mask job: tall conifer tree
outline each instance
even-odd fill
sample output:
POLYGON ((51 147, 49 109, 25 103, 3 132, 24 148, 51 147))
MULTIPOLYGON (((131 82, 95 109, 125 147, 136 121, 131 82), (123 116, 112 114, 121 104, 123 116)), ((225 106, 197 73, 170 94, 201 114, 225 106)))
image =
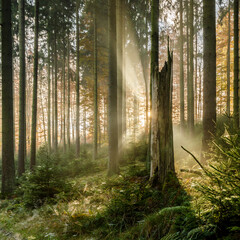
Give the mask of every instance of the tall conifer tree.
POLYGON ((25 0, 19 0, 19 51, 20 61, 19 88, 19 138, 18 159, 18 175, 20 176, 24 173, 25 169, 25 165, 26 143, 26 91, 26 73, 25 52, 25 0))
POLYGON ((204 46, 203 51, 203 64, 204 62, 203 71, 203 151, 208 151, 208 144, 212 136, 215 132, 216 112, 216 37, 215 0, 210 1, 208 0, 203 0, 203 42, 204 46))

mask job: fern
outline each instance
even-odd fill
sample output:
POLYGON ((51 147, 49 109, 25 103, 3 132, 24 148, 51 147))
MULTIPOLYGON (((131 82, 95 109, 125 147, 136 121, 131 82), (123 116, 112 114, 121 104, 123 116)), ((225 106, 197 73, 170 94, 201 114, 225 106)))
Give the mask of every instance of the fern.
POLYGON ((217 229, 216 225, 208 224, 210 225, 205 225, 192 229, 187 235, 187 239, 190 240, 196 240, 205 239, 205 237, 207 237, 212 236, 216 234, 216 227, 217 229))
POLYGON ((175 206, 171 207, 163 208, 164 209, 160 210, 158 214, 162 216, 171 215, 178 214, 180 213, 189 211, 189 207, 183 206, 175 206))
POLYGON ((160 239, 161 240, 179 240, 182 238, 179 238, 180 233, 178 232, 176 233, 170 233, 160 239))

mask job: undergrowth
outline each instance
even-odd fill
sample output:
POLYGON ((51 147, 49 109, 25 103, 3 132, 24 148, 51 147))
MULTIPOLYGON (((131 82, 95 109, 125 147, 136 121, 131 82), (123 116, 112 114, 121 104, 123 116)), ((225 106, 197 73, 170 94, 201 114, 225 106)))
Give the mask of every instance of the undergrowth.
MULTIPOLYGON (((179 179, 174 175, 170 175, 162 191, 152 187, 149 181, 149 175, 145 168, 146 150, 147 150, 145 141, 139 142, 134 148, 126 149, 122 157, 121 174, 107 178, 106 165, 107 167, 106 149, 102 149, 96 162, 93 161, 89 145, 82 150, 80 158, 76 159, 72 153, 49 155, 44 146, 38 153, 38 165, 33 173, 26 173, 19 181, 19 186, 14 199, 0 201, 0 221, 2 228, 18 234, 24 239, 46 239, 57 240, 90 239, 133 240, 137 239, 184 240, 212 240, 216 239, 235 240, 239 239, 240 228, 239 227, 240 205, 239 198, 240 190, 239 180, 240 138, 238 134, 232 134, 228 132, 220 138, 216 139, 209 166, 204 166, 200 175, 182 173, 179 179)), ((0 227, 0 237, 2 232, 0 227)))

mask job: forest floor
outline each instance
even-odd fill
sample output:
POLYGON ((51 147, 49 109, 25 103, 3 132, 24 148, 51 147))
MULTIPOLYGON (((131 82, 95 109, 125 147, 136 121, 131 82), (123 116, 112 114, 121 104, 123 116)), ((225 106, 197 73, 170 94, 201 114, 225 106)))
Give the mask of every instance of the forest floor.
POLYGON ((185 138, 175 132, 176 176, 171 176, 161 190, 152 187, 149 181, 149 175, 146 169, 146 158, 147 146, 144 141, 140 142, 126 150, 123 157, 119 175, 107 177, 107 146, 101 148, 97 161, 93 161, 91 152, 92 146, 82 152, 80 159, 74 158, 74 154, 69 153, 64 155, 49 157, 44 148, 38 152, 38 162, 42 163, 36 169, 33 174, 27 173, 23 181, 19 181, 16 193, 10 200, 0 200, 0 239, 5 240, 112 240, 146 240, 150 239, 167 240, 235 240, 240 239, 239 217, 235 217, 235 213, 239 213, 235 190, 230 192, 228 198, 222 195, 221 188, 218 196, 214 185, 203 176, 195 173, 201 170, 191 157, 181 149, 181 144, 198 157, 201 144, 199 135, 194 138, 185 138), (215 201, 221 198, 226 199, 229 208, 225 219, 233 219, 232 225, 227 224, 221 229, 217 221, 221 210, 215 201), (207 193, 199 192, 195 186, 206 186, 207 193), (181 172, 182 168, 190 172, 181 172), (234 219, 229 214, 232 210, 234 219), (235 200, 229 203, 229 199, 235 200))
MULTIPOLYGON (((169 192, 167 189, 163 195, 159 190, 150 188, 147 173, 145 169, 145 163, 138 161, 121 167, 121 174, 117 176, 107 177, 107 173, 104 167, 105 163, 99 164, 94 170, 76 177, 67 179, 73 187, 69 195, 60 194, 56 195, 54 203, 46 203, 42 206, 37 208, 26 208, 21 200, 17 197, 10 200, 0 200, 0 239, 7 240, 39 240, 46 239, 50 240, 77 239, 148 239, 145 234, 152 228, 146 221, 147 217, 152 216, 161 209, 165 207, 184 205, 188 205, 189 196, 178 186, 171 186, 174 188, 169 192), (147 238, 139 238, 134 235, 139 233, 139 228, 143 223, 146 231, 142 234, 147 238)), ((167 229, 162 229, 163 232, 157 234, 162 236, 167 229)), ((150 217, 148 221, 152 221, 150 217)))

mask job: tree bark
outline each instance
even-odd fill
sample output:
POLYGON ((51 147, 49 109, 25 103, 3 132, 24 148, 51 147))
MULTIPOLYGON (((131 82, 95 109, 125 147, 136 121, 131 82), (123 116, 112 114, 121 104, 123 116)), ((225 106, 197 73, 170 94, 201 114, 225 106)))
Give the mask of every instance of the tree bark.
POLYGON ((183 0, 180 0, 180 126, 182 130, 183 130, 185 122, 184 109, 184 69, 183 52, 183 0))
POLYGON ((80 105, 80 96, 79 89, 80 91, 79 70, 79 62, 80 58, 79 47, 79 0, 77 0, 76 13, 76 52, 76 74, 76 156, 79 157, 80 155, 80 105))
POLYGON ((199 120, 202 120, 202 75, 201 66, 199 66, 199 88, 198 101, 199 105, 198 103, 198 112, 199 120))
POLYGON ((54 110, 55 106, 55 89, 54 68, 54 61, 53 50, 52 52, 52 74, 51 72, 52 78, 52 94, 51 92, 52 98, 52 115, 51 113, 52 117, 52 146, 54 150, 55 147, 55 108, 54 110))
POLYGON ((231 10, 230 12, 231 8, 231 4, 230 0, 229 0, 228 17, 228 40, 227 57, 227 103, 226 112, 229 117, 230 115, 230 59, 231 61, 230 56, 230 51, 231 35, 231 10))
POLYGON ((122 111, 123 91, 123 71, 122 73, 123 67, 123 43, 122 39, 123 29, 122 21, 123 15, 122 17, 123 11, 123 7, 122 0, 118 0, 117 3, 117 51, 117 72, 118 92, 118 138, 118 142, 119 156, 121 156, 122 146, 122 138, 123 132, 122 119, 122 115, 123 109, 122 111))
POLYGON ((194 92, 194 105, 195 121, 198 121, 198 93, 197 95, 198 87, 198 25, 197 27, 198 21, 198 4, 196 4, 195 11, 195 25, 196 23, 195 30, 195 70, 194 68, 195 73, 195 77, 194 92))
POLYGON ((65 71, 66 57, 65 40, 64 38, 63 43, 63 150, 65 154, 66 150, 66 80, 65 71))
POLYGON ((85 147, 87 143, 87 132, 85 131, 87 131, 86 116, 86 105, 84 105, 83 110, 83 142, 85 147))
POLYGON ((127 89, 126 91, 126 50, 125 46, 126 40, 126 12, 127 14, 126 0, 123 0, 122 5, 123 3, 122 14, 122 30, 123 28, 122 37, 122 46, 123 50, 122 69, 122 77, 123 75, 122 82, 122 90, 123 88, 122 95, 122 137, 124 137, 125 139, 127 127, 126 116, 126 97, 127 99, 126 93, 127 89))
POLYGON ((190 103, 190 98, 189 100, 190 95, 189 90, 190 92, 189 83, 190 79, 189 62, 189 0, 187 0, 185 1, 186 9, 186 59, 187 57, 186 61, 187 65, 186 67, 187 79, 187 127, 189 130, 189 118, 190 106, 189 101, 190 103))
POLYGON ((239 92, 238 94, 239 88, 239 18, 239 0, 234 0, 234 119, 235 127, 238 128, 239 128, 239 92))
POLYGON ((1 0, 2 18, 2 27, 1 31, 2 47, 2 187, 1 191, 3 196, 11 195, 14 189, 15 179, 14 151, 14 133, 13 126, 14 122, 13 115, 13 70, 12 47, 13 42, 12 33, 12 22, 11 18, 12 12, 11 5, 11 1, 7 0, 1 0))
POLYGON ((25 0, 19 0, 19 52, 20 60, 19 91, 19 138, 18 159, 18 176, 21 176, 25 171, 25 167, 26 145, 26 72, 25 51, 25 0))
POLYGON ((169 175, 170 174, 175 172, 174 163, 173 138, 172 115, 172 58, 169 53, 168 61, 160 72, 155 72, 155 76, 154 80, 152 84, 152 114, 154 117, 152 120, 152 134, 151 143, 152 147, 151 149, 152 165, 156 168, 152 168, 151 175, 152 184, 158 186, 162 188, 167 180, 169 175))
POLYGON ((42 76, 40 76, 40 81, 41 85, 39 87, 40 100, 42 115, 42 123, 43 127, 44 139, 44 143, 47 143, 47 136, 46 131, 45 120, 45 116, 43 100, 44 99, 42 89, 43 89, 43 85, 42 76))
POLYGON ((212 134, 215 134, 216 110, 216 34, 215 11, 215 1, 203 0, 203 40, 204 44, 203 51, 203 61, 204 65, 203 72, 203 147, 203 151, 208 151, 208 144, 212 137, 212 134))
POLYGON ((151 73, 150 78, 151 76, 150 83, 150 108, 151 112, 150 125, 150 132, 149 147, 150 147, 149 151, 151 166, 150 176, 153 177, 155 170, 157 167, 157 159, 154 154, 158 154, 159 150, 157 145, 156 145, 154 141, 157 137, 156 123, 157 119, 155 105, 153 104, 156 100, 156 96, 153 92, 154 86, 155 85, 157 81, 156 77, 158 76, 155 74, 159 72, 159 23, 158 25, 159 17, 159 0, 152 0, 151 7, 151 24, 152 28, 151 37, 151 73))
POLYGON ((190 0, 189 22, 190 35, 189 40, 190 44, 189 45, 189 81, 188 90, 189 88, 188 95, 189 93, 188 100, 189 109, 188 116, 188 120, 190 133, 193 134, 194 128, 194 61, 193 63, 194 57, 194 50, 193 46, 194 32, 194 25, 193 27, 194 21, 194 15, 193 10, 194 12, 193 4, 193 0, 190 0))
POLYGON ((58 148, 58 65, 57 40, 57 15, 55 12, 55 20, 54 39, 54 81, 55 79, 54 84, 54 151, 57 152, 58 148))
POLYGON ((162 188, 170 172, 174 172, 173 140, 172 117, 172 58, 168 49, 168 63, 166 63, 163 69, 159 72, 158 42, 159 38, 159 26, 158 22, 159 16, 159 0, 152 0, 152 28, 151 41, 152 45, 151 54, 151 109, 152 116, 151 121, 151 139, 150 143, 151 167, 151 172, 150 174, 153 185, 156 185, 162 188))
POLYGON ((70 36, 69 30, 68 30, 67 49, 67 78, 68 92, 67 97, 68 95, 67 103, 68 107, 67 108, 67 137, 68 151, 70 148, 70 143, 71 139, 70 134, 70 111, 71 103, 70 86, 71 86, 70 83, 71 82, 70 75, 70 38, 69 40, 70 36))
POLYGON ((33 88, 33 92, 32 111, 32 121, 31 140, 31 150, 30 167, 32 171, 36 164, 36 143, 37 123, 37 98, 38 78, 38 45, 39 25, 39 0, 35 0, 35 8, 34 12, 35 16, 35 24, 34 35, 35 33, 34 40, 34 73, 33 88))
POLYGON ((108 0, 108 7, 109 7, 108 11, 109 23, 108 29, 109 57, 109 91, 108 112, 109 116, 108 121, 109 148, 109 152, 108 173, 110 175, 115 174, 119 172, 118 153, 118 124, 117 93, 117 48, 116 17, 116 0, 108 0))
POLYGON ((48 151, 51 152, 51 146, 52 148, 51 141, 51 61, 50 54, 51 56, 50 49, 50 35, 48 32, 48 74, 47 72, 48 76, 48 151))
MULTIPOLYGON (((148 135, 149 131, 149 56, 147 47, 149 43, 149 39, 148 20, 147 12, 146 10, 145 19, 145 35, 146 33, 145 42, 144 59, 144 68, 143 66, 144 72, 145 87, 146 93, 146 97, 145 101, 146 107, 145 117, 146 119, 145 128, 145 132, 146 136, 148 135)), ((145 1, 145 4, 148 5, 148 1, 145 1)))
POLYGON ((97 14, 96 7, 97 1, 95 0, 94 13, 94 144, 93 155, 93 159, 96 160, 98 152, 98 68, 97 70, 98 62, 98 54, 97 33, 97 14))

